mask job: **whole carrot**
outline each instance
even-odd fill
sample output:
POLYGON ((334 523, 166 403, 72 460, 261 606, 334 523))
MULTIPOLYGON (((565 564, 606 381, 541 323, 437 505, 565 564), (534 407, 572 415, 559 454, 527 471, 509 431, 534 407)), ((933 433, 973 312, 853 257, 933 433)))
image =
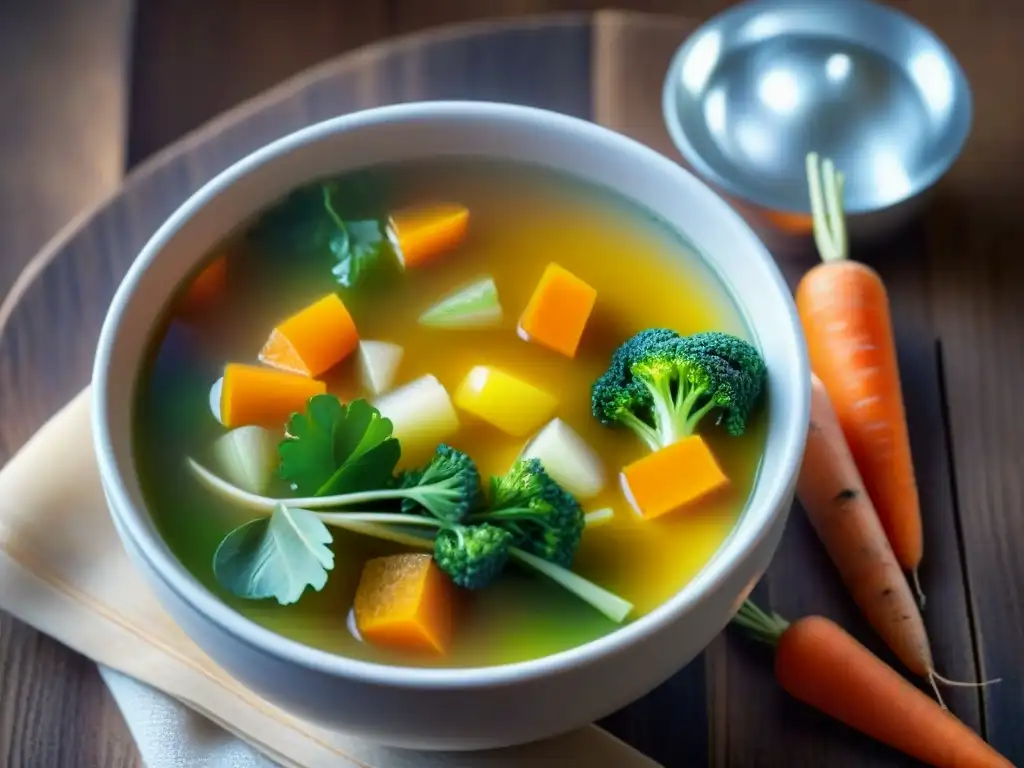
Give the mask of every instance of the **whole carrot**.
POLYGON ((823 263, 809 270, 796 289, 796 301, 807 342, 812 370, 820 377, 831 398, 844 433, 900 566, 911 572, 920 599, 924 602, 917 574, 924 550, 918 493, 906 421, 887 292, 879 275, 866 265, 849 260, 842 202, 844 178, 827 159, 820 165, 817 153, 806 157, 815 237, 823 263))
POLYGON ((810 421, 802 466, 797 485, 797 495, 819 537, 837 568, 849 592, 867 619, 896 655, 913 673, 929 678, 934 674, 932 654, 923 620, 905 576, 886 537, 847 444, 825 388, 820 379, 812 373, 810 421))
POLYGON ((782 688, 795 698, 881 742, 930 765, 942 768, 1013 768, 1012 764, 963 723, 907 681, 835 623, 821 616, 809 616, 789 623, 774 613, 769 616, 748 599, 732 621, 756 638, 775 647, 775 676, 782 688))

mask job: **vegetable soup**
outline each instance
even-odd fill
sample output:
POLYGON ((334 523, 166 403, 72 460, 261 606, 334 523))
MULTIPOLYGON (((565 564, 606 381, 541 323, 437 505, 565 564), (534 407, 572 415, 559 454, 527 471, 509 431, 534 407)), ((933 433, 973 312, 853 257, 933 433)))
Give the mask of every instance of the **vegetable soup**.
POLYGON ((533 659, 594 640, 658 607, 689 582, 728 537, 749 497, 764 444, 764 362, 749 342, 741 315, 713 274, 669 227, 611 194, 544 170, 489 161, 449 159, 379 167, 306 185, 247 222, 218 245, 172 303, 154 340, 135 403, 135 453, 147 503, 168 545, 195 577, 243 615, 283 636, 350 657, 390 664, 425 666, 483 666, 533 659))

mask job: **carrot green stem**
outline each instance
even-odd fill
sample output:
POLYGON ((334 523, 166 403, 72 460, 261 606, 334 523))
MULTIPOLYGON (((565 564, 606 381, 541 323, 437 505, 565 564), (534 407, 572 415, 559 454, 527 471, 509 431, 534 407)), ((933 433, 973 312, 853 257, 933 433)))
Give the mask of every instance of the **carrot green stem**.
POLYGON ((806 158, 806 166, 809 189, 814 236, 817 247, 824 262, 847 259, 848 241, 843 206, 845 179, 844 175, 836 169, 833 162, 829 158, 822 161, 817 153, 811 151, 806 158))
POLYGON ((773 612, 769 615, 748 598, 731 621, 742 628, 754 639, 772 646, 777 645, 779 639, 789 626, 789 622, 773 612))

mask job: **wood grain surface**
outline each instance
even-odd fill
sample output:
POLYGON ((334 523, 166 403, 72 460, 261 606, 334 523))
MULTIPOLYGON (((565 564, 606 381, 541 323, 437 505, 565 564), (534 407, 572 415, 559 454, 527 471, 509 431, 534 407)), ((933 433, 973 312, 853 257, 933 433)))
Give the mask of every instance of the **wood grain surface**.
MULTIPOLYGON (((126 87, 130 0, 35 0, 31 3, 0 2, 0 238, 0 295, 6 292, 24 266, 47 240, 74 219, 81 209, 116 189, 124 169, 126 87)), ((119 712, 93 664, 0 612, 0 766, 57 766, 98 765, 122 768, 137 765, 137 756, 119 712)), ((0 422, 0 436, 14 425, 0 422)))
POLYGON ((123 174, 125 88, 129 26, 128 17, 129 0, 94 0, 87 6, 74 0, 40 0, 29 3, 0 3, 0 149, 0 293, 5 293, 12 280, 36 251, 85 206, 116 187, 123 174))
MULTIPOLYGON (((1024 486, 1019 469, 1024 449, 1024 408, 1015 397, 1024 368, 1024 317, 1021 310, 1024 185, 1010 160, 1024 155, 1024 105, 1012 97, 1016 74, 1024 69, 1024 9, 1014 0, 906 0, 896 3, 940 33, 962 62, 975 89, 976 128, 962 159, 941 185, 925 216, 883 246, 853 250, 881 271, 891 292, 925 521, 924 586, 930 597, 926 618, 940 671, 951 677, 1003 676, 1004 682, 986 689, 949 691, 951 708, 1015 761, 1024 763, 1024 653, 1024 558, 1017 549, 1024 536, 1024 486)), ((23 288, 0 335, 0 456, 8 456, 87 380, 96 333, 115 285, 146 238, 186 195, 231 162, 267 141, 318 119, 378 104, 429 98, 484 98, 531 104, 595 119, 678 159, 659 120, 660 87, 666 61, 693 23, 674 17, 604 12, 470 25, 375 45, 328 62, 219 118, 136 167, 118 194, 37 258, 37 276, 23 288)), ((773 682, 767 655, 729 632, 683 672, 644 699, 605 720, 604 725, 667 766, 901 766, 913 763, 786 698, 773 682)), ((88 663, 26 631, 16 643, 8 619, 0 628, 0 763, 13 766, 130 765, 133 759, 123 728, 114 717, 92 715, 99 683, 88 663)), ((224 46, 241 45, 237 54, 201 51, 174 66, 139 60, 133 92, 150 106, 132 106, 133 147, 140 156, 217 109, 255 91, 240 71, 259 51, 234 20, 219 20, 224 46), (174 73, 231 69, 209 78, 193 101, 174 73), (180 121, 167 131, 147 110, 180 121), (147 82, 162 83, 160 96, 143 96, 147 82)), ((796 509, 777 558, 756 595, 787 616, 817 611, 838 619, 875 650, 887 655, 852 606, 800 509, 796 509)), ((312 39, 307 50, 274 54, 258 77, 278 77, 375 31, 332 27, 324 6, 295 22, 312 39)), ((808 244, 765 236, 791 283, 814 261, 808 244)), ((170 25, 185 35, 199 17, 184 2, 187 21, 140 19, 135 44, 138 57, 142 28, 170 25)), ((253 2, 267 42, 272 46, 274 25, 267 4, 253 2)), ((396 0, 381 22, 393 28, 398 8, 412 29, 422 22, 396 0)), ((437 7, 455 19, 469 12, 465 3, 448 0, 437 7)), ((506 1, 509 14, 552 4, 506 1)), ((703 14, 728 3, 705 0, 693 6, 703 14)), ((150 13, 168 13, 156 0, 150 13)))

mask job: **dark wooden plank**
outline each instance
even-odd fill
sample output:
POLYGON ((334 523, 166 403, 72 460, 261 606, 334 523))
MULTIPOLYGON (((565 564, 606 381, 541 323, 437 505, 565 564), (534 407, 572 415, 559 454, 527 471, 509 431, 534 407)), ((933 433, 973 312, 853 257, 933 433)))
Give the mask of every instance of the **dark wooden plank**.
MULTIPOLYGON (((967 566, 962 549, 960 512, 955 495, 957 468, 948 450, 951 437, 944 398, 941 346, 930 314, 929 277, 923 222, 913 222, 903 233, 896 234, 886 246, 862 249, 858 256, 875 267, 885 280, 890 294, 906 410, 919 489, 925 551, 919 575, 928 600, 924 615, 938 672, 953 680, 978 680, 981 674, 977 664, 978 649, 967 578, 967 566)), ((980 690, 967 688, 945 688, 942 693, 952 711, 977 730, 985 731, 980 690)))
POLYGON ((1008 97, 1024 64, 1024 6, 1012 0, 988 0, 983 10, 967 2, 951 3, 944 13, 934 13, 928 0, 907 0, 904 7, 927 21, 960 57, 974 90, 975 118, 971 137, 960 161, 940 188, 928 220, 924 248, 928 256, 933 320, 943 339, 945 381, 965 557, 979 644, 980 674, 1004 679, 984 692, 986 727, 990 741, 1017 764, 1024 764, 1024 652, 1024 556, 1017 545, 1024 539, 1024 485, 1019 462, 1024 448, 1024 406, 1019 395, 1024 366, 1024 325, 1020 306, 1024 272, 1020 255, 1024 242, 1024 183, 1016 164, 1005 159, 1021 155, 1024 132, 1024 102, 1008 97))
MULTIPOLYGON (((0 296, 4 295, 32 254, 82 209, 113 191, 122 175, 127 38, 131 2, 127 0, 95 0, 87 4, 70 0, 42 0, 31 3, 0 3, 0 151, 0 296)), ((137 752, 114 702, 91 663, 5 614, 0 614, 0 764, 27 767, 93 765, 124 767, 138 765, 137 752)))
POLYGON ((295 4, 271 0, 147 0, 138 4, 133 44, 133 64, 128 161, 131 166, 214 117, 307 68, 389 34, 386 0, 368 0, 356 4, 327 0, 304 0, 295 4))
POLYGON ((706 765, 709 761, 709 718, 705 692, 707 687, 705 659, 701 655, 666 682, 644 697, 625 708, 600 721, 600 725, 667 768, 689 768, 706 765))
MULTIPOLYGON (((927 553, 921 575, 930 600, 926 618, 937 666, 947 677, 976 680, 973 643, 959 545, 934 341, 928 310, 928 278, 919 229, 900 235, 885 251, 859 251, 857 255, 879 268, 891 292, 917 469, 920 478, 927 553)), ((717 640, 706 652, 713 764, 725 766, 780 765, 906 765, 908 761, 886 748, 872 743, 792 701, 773 682, 768 654, 731 636, 717 640)), ((659 116, 661 78, 672 52, 692 27, 685 22, 608 13, 599 15, 595 27, 595 114, 598 120, 628 134, 680 161, 659 116)), ((822 613, 836 620, 892 664, 894 659, 853 606, 801 509, 797 506, 774 562, 757 595, 785 616, 822 613)), ((816 258, 811 244, 765 235, 792 286, 816 258)), ((962 689, 946 693, 953 711, 977 729, 981 726, 978 692, 962 689)))
POLYGON ((0 765, 30 768, 135 768, 142 765, 118 710, 92 662, 70 651, 49 638, 27 628, 4 616, 0 622, 0 650, 3 704, 0 708, 0 765))
POLYGON ((1024 484, 1021 479, 1020 458, 1024 449, 1024 407, 1021 403, 1019 383, 1024 372, 1024 327, 1021 323, 1021 291, 1024 275, 1018 254, 1024 245, 1024 230, 1019 211, 1020 191, 1015 192, 1017 204, 999 198, 1009 190, 993 188, 986 200, 962 198, 954 188, 930 221, 928 244, 934 271, 932 287, 936 321, 943 334, 946 396, 953 438, 952 445, 968 575, 979 643, 981 675, 1004 679, 983 692, 988 737, 1002 752, 1024 764, 1024 734, 1020 727, 1024 703, 1024 557, 1018 547, 1024 536, 1024 484))
POLYGON ((20 270, 37 249, 80 210, 114 189, 121 178, 125 95, 126 41, 130 0, 97 0, 86 5, 72 0, 41 0, 30 3, 0 3, 0 111, 5 117, 0 123, 0 270, 0 297, 5 293, 20 270))

